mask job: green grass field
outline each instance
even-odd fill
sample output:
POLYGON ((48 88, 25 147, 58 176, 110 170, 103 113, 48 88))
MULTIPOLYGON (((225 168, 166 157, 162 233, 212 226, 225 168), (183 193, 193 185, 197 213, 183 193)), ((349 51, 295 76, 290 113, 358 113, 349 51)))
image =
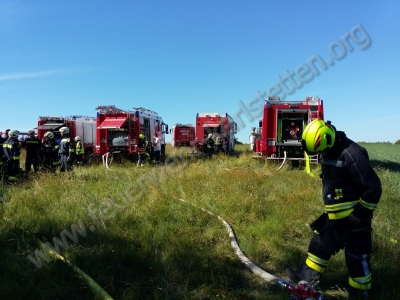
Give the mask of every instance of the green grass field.
MULTIPOLYGON (((310 177, 302 169, 291 169, 288 164, 278 172, 276 163, 251 159, 252 153, 247 152, 248 145, 239 145, 243 153, 238 157, 215 156, 211 160, 189 158, 186 149, 167 149, 169 163, 163 166, 138 168, 133 162, 112 163, 108 171, 103 165, 85 166, 65 175, 35 174, 15 185, 0 187, 0 235, 0 299, 105 299, 94 293, 83 277, 67 264, 43 250, 41 244, 46 242, 60 252, 63 257, 86 273, 114 299, 288 299, 287 293, 249 271, 233 251, 226 228, 218 218, 199 208, 210 211, 223 218, 232 226, 241 249, 252 262, 273 275, 285 278, 284 268, 300 266, 304 260, 312 232, 307 225, 323 212, 321 197, 321 183, 318 177, 310 177)), ((397 279, 400 275, 400 224, 399 212, 400 178, 400 145, 382 144, 362 144, 369 152, 372 164, 376 169, 383 185, 383 194, 373 220, 373 279, 374 299, 397 299, 400 292, 397 279)), ((346 299, 347 271, 341 251, 331 260, 320 287, 326 299, 346 299)), ((319 175, 319 166, 313 166, 312 172, 319 175)))

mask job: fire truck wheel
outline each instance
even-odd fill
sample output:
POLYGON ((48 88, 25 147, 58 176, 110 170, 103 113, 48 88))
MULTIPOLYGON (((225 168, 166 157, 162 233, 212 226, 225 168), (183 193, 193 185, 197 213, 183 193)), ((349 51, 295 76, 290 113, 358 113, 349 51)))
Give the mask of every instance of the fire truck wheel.
POLYGON ((87 164, 91 164, 92 162, 92 157, 93 153, 91 151, 87 151, 85 154, 85 158, 84 163, 87 164))

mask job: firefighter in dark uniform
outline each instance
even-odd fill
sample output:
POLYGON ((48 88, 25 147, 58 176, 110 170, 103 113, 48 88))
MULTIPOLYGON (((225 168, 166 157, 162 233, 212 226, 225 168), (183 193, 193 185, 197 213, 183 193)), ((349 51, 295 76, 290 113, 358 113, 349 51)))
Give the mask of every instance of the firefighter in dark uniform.
POLYGON ((19 173, 20 167, 20 148, 18 139, 19 131, 17 130, 10 130, 8 133, 8 138, 3 144, 3 150, 6 161, 4 167, 4 173, 5 181, 12 183, 16 182, 19 173))
POLYGON ((220 136, 217 136, 215 140, 215 148, 214 153, 218 154, 219 153, 222 151, 223 151, 223 146, 220 136))
POLYGON ((143 166, 143 164, 146 157, 146 142, 145 135, 143 134, 139 134, 138 145, 138 158, 137 167, 141 166, 142 168, 143 166))
POLYGON ((146 155, 148 158, 150 162, 154 162, 154 147, 152 141, 147 141, 146 144, 146 155))
POLYGON ((223 150, 226 156, 227 155, 229 154, 229 140, 226 134, 224 132, 223 137, 223 150))
POLYGON ((4 174, 4 168, 6 161, 7 160, 3 150, 3 145, 6 140, 6 139, 2 137, 1 132, 0 134, 0 182, 4 181, 3 180, 4 174))
POLYGON ((320 276, 325 270, 331 257, 336 254, 339 250, 344 249, 345 253, 345 259, 349 276, 349 299, 367 299, 371 288, 371 265, 370 261, 372 249, 371 230, 372 232, 371 222, 373 215, 381 196, 382 191, 380 179, 372 168, 367 151, 356 143, 346 137, 345 132, 337 131, 330 123, 319 120, 315 120, 307 125, 302 136, 303 149, 311 156, 322 152, 322 192, 326 212, 310 225, 314 233, 309 245, 307 259, 299 271, 288 268, 286 272, 290 279, 296 282, 304 280, 310 283, 319 280, 320 276))
POLYGON ((70 131, 68 127, 63 127, 59 129, 62 138, 59 146, 60 166, 60 172, 71 171, 73 170, 73 165, 75 158, 75 145, 74 141, 70 136, 70 131))
POLYGON ((32 165, 34 170, 36 172, 37 172, 39 168, 39 156, 40 152, 42 149, 42 144, 40 140, 36 137, 35 138, 35 133, 33 130, 29 130, 31 131, 28 131, 28 136, 23 143, 23 145, 26 150, 25 172, 29 173, 31 170, 32 165))
POLYGON ((214 141, 212 137, 212 136, 211 132, 208 136, 207 140, 206 138, 207 152, 208 156, 211 157, 214 151, 214 141))
POLYGON ((59 145, 54 138, 54 133, 50 131, 49 131, 44 134, 43 149, 44 147, 44 166, 46 170, 55 173, 57 168, 60 164, 59 159, 59 145))

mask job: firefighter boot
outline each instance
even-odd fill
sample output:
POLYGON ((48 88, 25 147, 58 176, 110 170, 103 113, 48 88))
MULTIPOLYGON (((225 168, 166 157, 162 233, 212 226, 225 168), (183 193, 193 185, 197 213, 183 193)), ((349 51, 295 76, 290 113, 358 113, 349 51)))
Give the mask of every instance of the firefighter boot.
POLYGON ((363 300, 370 299, 369 296, 369 291, 367 290, 362 290, 354 288, 350 286, 348 290, 349 295, 348 296, 348 300, 363 300))
POLYGON ((296 283, 300 282, 301 281, 305 281, 311 285, 315 285, 319 283, 320 275, 322 273, 320 273, 304 264, 299 271, 296 271, 290 268, 286 268, 286 273, 291 280, 296 283))

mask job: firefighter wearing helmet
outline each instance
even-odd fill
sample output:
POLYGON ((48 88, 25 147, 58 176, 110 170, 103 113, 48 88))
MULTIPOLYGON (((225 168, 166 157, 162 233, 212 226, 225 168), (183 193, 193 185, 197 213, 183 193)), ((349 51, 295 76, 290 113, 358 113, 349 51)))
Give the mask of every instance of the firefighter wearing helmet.
POLYGON ((144 134, 142 132, 140 135, 139 133, 138 146, 137 144, 138 150, 138 158, 137 167, 141 166, 142 168, 146 157, 146 139, 144 134))
POLYGON ((5 157, 4 172, 4 176, 5 180, 9 183, 14 183, 17 179, 20 169, 20 148, 18 139, 19 131, 17 130, 9 130, 7 140, 3 144, 3 152, 5 157))
POLYGON ((54 138, 54 133, 50 131, 49 131, 44 134, 43 146, 44 150, 44 162, 43 162, 45 169, 49 171, 54 173, 59 165, 60 165, 59 158, 59 145, 54 138))
POLYGON ((35 136, 35 132, 33 130, 29 130, 28 132, 28 136, 23 143, 23 147, 24 147, 26 151, 25 172, 28 173, 31 171, 32 165, 35 172, 39 171, 39 155, 41 155, 42 145, 41 141, 35 136))
POLYGON ((72 171, 75 158, 75 145, 74 141, 70 136, 70 129, 67 127, 61 127, 59 130, 60 133, 62 138, 59 146, 60 166, 60 172, 71 171, 72 171))
POLYGON ((214 151, 214 148, 215 144, 213 139, 213 135, 210 133, 207 138, 206 140, 207 148, 207 152, 209 157, 211 157, 214 151))
POLYGON ((0 181, 3 181, 4 173, 4 167, 6 160, 6 156, 4 154, 3 149, 3 145, 6 140, 5 137, 4 139, 0 133, 0 181))
POLYGON ((77 165, 83 165, 83 161, 84 149, 82 141, 80 136, 76 136, 74 140, 75 140, 76 146, 75 145, 76 153, 76 161, 77 165))
POLYGON ((288 267, 286 272, 290 279, 297 283, 303 279, 311 284, 319 280, 320 276, 325 270, 331 257, 341 249, 345 250, 345 259, 349 276, 349 299, 366 299, 371 286, 371 265, 370 261, 372 249, 371 229, 371 221, 381 196, 382 190, 380 180, 370 164, 368 153, 363 147, 346 137, 344 132, 336 130, 329 121, 315 120, 306 126, 302 135, 302 147, 308 155, 322 154, 322 194, 326 212, 313 222, 310 226, 314 233, 308 248, 308 255, 304 264, 298 272, 288 267))

